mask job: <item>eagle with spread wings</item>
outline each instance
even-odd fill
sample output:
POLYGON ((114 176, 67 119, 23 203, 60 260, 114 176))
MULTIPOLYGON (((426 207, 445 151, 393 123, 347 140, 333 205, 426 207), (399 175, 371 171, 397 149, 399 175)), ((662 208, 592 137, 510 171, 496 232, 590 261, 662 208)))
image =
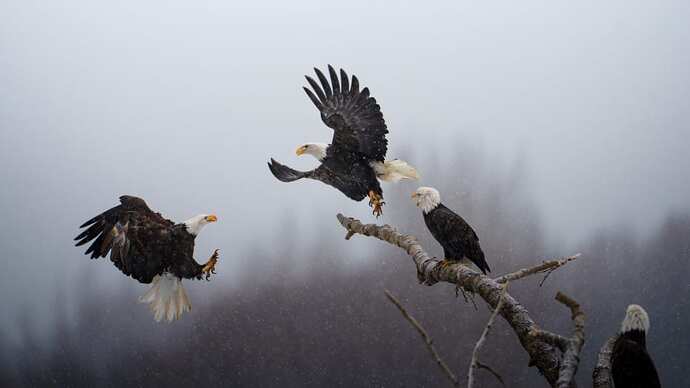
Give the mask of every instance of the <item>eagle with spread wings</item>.
POLYGON ((120 197, 120 204, 90 219, 79 227, 87 228, 75 238, 77 247, 93 241, 85 253, 95 259, 110 255, 111 262, 126 276, 130 276, 141 283, 153 285, 149 291, 140 298, 141 303, 149 303, 156 321, 164 320, 173 321, 192 308, 182 283, 182 279, 208 279, 214 271, 219 255, 216 249, 205 264, 197 263, 193 256, 195 240, 200 231, 208 224, 217 221, 217 216, 203 214, 193 217, 182 223, 176 223, 151 210, 143 199, 132 196, 125 195, 120 197))
POLYGON ((366 86, 360 90, 359 82, 356 76, 349 77, 344 70, 340 69, 340 78, 333 67, 328 65, 330 80, 318 69, 314 69, 320 84, 309 76, 305 76, 311 88, 304 87, 306 94, 319 111, 322 121, 334 131, 331 144, 317 143, 306 143, 296 150, 297 155, 310 154, 320 161, 321 165, 311 171, 298 171, 282 164, 273 159, 268 163, 270 170, 276 178, 284 182, 290 182, 305 178, 317 180, 334 187, 356 202, 368 197, 374 213, 377 217, 382 214, 383 194, 379 181, 396 182, 405 179, 418 179, 418 172, 407 163, 398 159, 386 160, 388 130, 379 105, 366 86))

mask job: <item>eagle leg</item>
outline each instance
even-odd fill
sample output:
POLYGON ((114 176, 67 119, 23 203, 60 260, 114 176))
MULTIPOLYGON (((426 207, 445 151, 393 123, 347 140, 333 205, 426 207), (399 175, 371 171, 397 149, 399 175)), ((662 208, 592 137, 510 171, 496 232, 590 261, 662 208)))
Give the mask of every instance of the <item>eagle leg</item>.
POLYGON ((205 279, 208 281, 211 275, 216 273, 215 270, 215 266, 218 260, 219 256, 219 249, 215 249, 213 253, 205 265, 203 266, 202 270, 202 274, 205 274, 205 279))
POLYGON ((385 203, 383 200, 382 196, 381 196, 372 190, 371 189, 368 193, 369 200, 370 198, 369 205, 371 207, 373 207, 373 212, 372 212, 377 218, 382 215, 382 207, 385 203))
POLYGON ((438 265, 439 270, 443 270, 444 269, 448 266, 452 264, 452 262, 444 258, 444 259, 440 261, 438 265))

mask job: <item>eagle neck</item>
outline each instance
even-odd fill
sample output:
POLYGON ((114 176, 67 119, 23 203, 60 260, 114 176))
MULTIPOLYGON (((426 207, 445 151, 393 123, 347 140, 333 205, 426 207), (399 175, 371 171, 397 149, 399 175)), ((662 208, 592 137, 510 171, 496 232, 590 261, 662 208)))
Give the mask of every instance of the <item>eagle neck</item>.
POLYGON ((436 202, 432 199, 428 198, 423 198, 420 202, 419 206, 422 210, 425 215, 431 213, 435 210, 443 206, 440 202, 436 202))
POLYGON ((641 330, 631 330, 621 334, 621 337, 631 340, 639 344, 644 347, 646 347, 646 335, 645 331, 641 330))
POLYGON ((195 237, 200 233, 204 226, 206 226, 206 222, 204 222, 205 216, 195 216, 184 222, 185 230, 190 234, 195 237))

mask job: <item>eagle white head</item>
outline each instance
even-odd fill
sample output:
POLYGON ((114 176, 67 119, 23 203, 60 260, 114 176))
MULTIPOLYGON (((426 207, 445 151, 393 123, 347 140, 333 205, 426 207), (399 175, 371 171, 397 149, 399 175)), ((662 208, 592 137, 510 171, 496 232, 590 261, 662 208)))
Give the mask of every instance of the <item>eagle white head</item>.
POLYGON ((297 148, 296 153, 299 156, 306 154, 314 156, 318 160, 322 162, 325 158, 327 154, 326 149, 328 148, 328 144, 324 143, 306 143, 297 148))
POLYGON ((430 187, 420 187, 411 195, 412 199, 416 202, 416 206, 422 209, 423 213, 428 213, 439 205, 441 201, 440 194, 438 190, 434 188, 430 187))
POLYGON ((624 333, 635 330, 644 331, 645 333, 649 331, 650 326, 650 322, 649 317, 646 311, 639 305, 632 304, 627 307, 626 315, 622 323, 621 328, 621 333, 624 333))
POLYGON ((208 224, 217 221, 217 216, 212 214, 210 215, 205 214, 201 214, 191 218, 185 221, 184 224, 186 228, 189 233, 195 236, 199 234, 202 229, 208 224))

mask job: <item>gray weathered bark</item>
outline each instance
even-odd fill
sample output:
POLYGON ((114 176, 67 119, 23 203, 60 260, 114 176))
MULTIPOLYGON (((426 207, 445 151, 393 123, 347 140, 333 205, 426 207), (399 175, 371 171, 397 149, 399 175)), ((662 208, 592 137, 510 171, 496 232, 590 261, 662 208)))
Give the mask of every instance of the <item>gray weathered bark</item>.
POLYGON ((617 335, 608 339, 606 343, 602 347, 599 352, 597 362, 593 372, 593 388, 612 388, 613 386, 611 371, 611 356, 615 342, 618 337, 617 335))

